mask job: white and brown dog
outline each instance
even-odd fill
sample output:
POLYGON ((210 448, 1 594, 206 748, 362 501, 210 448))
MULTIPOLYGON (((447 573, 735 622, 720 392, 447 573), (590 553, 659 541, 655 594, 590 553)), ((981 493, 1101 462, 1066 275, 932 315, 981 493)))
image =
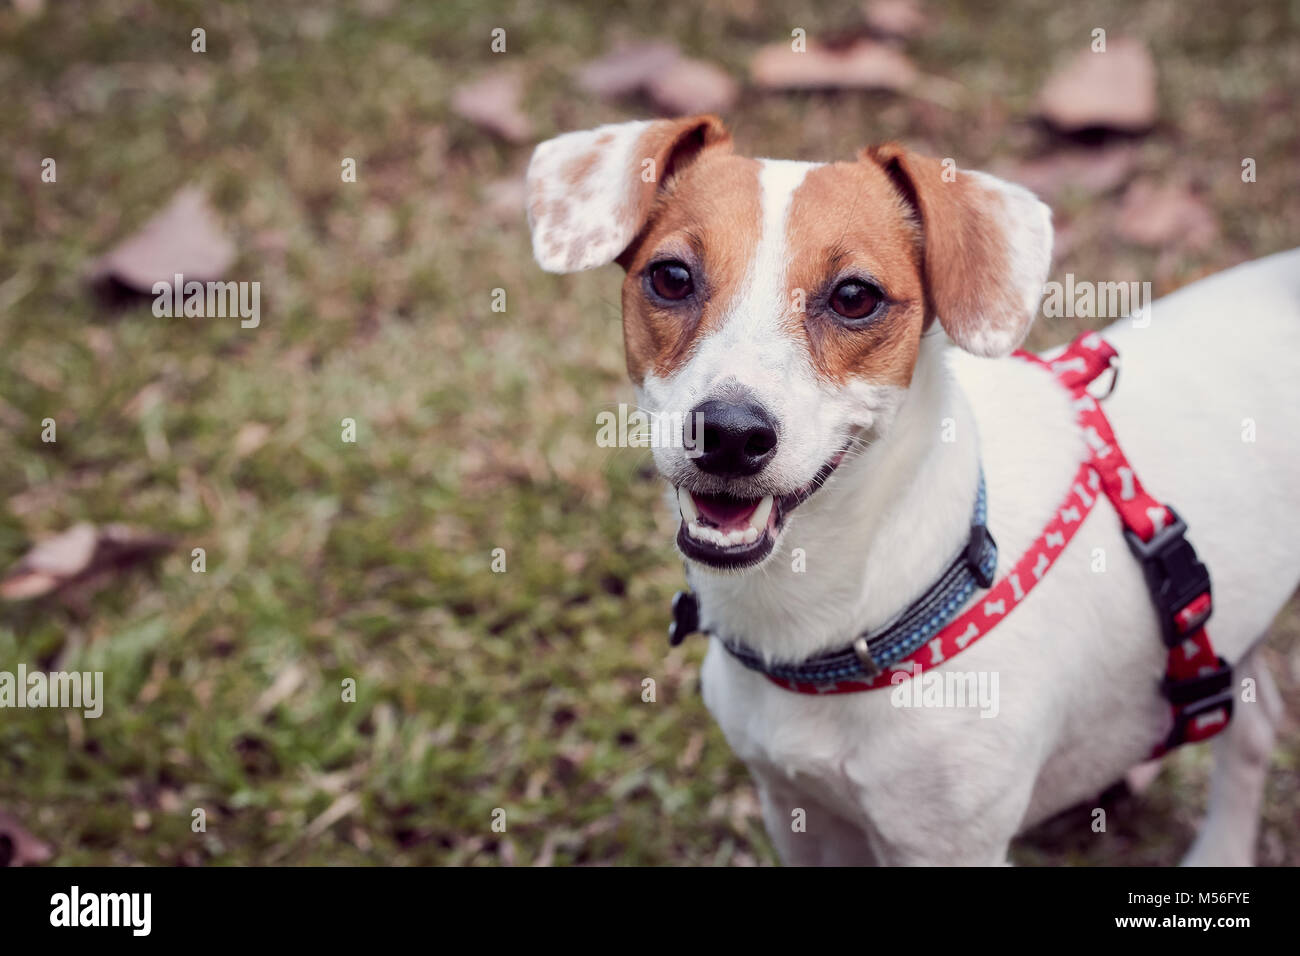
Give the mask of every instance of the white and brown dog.
MULTIPOLYGON (((654 456, 683 520, 678 538, 711 640, 703 675, 705 701, 758 784, 769 833, 786 863, 1002 864, 1018 831, 1098 792, 1141 761, 1170 728, 1170 708, 1156 689, 1167 659, 1150 595, 1112 509, 1102 500, 1031 595, 951 667, 999 675, 996 720, 969 708, 901 709, 889 691, 818 697, 788 692, 736 660, 717 636, 735 637, 770 662, 800 662, 886 624, 935 579, 967 540, 982 465, 1000 577, 1039 536, 1085 454, 1068 393, 1040 365, 1009 359, 1035 317, 1049 268, 1053 233, 1048 208, 1022 188, 890 145, 868 149, 855 161, 826 164, 742 158, 715 117, 617 124, 557 137, 537 147, 528 172, 528 209, 536 259, 549 272, 572 272, 616 261, 626 270, 622 296, 627 365, 643 410, 656 415, 703 416, 703 447, 656 447, 654 456)), ((1103 332, 1123 357, 1125 379, 1104 405, 1120 441, 1151 492, 1175 504, 1214 579, 1214 644, 1246 691, 1228 728, 1216 738, 1210 811, 1187 862, 1245 864, 1252 860, 1259 808, 1281 703, 1255 649, 1300 580, 1300 374, 1300 252, 1292 251, 1232 269, 1156 302, 1143 323, 1121 320, 1103 332)))

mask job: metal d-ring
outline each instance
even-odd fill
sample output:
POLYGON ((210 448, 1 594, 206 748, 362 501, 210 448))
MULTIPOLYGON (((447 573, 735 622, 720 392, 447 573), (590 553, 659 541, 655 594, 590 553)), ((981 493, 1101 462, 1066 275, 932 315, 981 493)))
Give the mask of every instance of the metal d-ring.
POLYGON ((864 668, 869 679, 873 679, 881 673, 880 667, 872 656, 865 636, 859 636, 852 645, 855 654, 864 668))
POLYGON ((1105 393, 1097 398, 1098 400, 1103 401, 1109 398, 1116 388, 1120 371, 1120 361, 1118 355, 1114 355, 1110 357, 1108 364, 1108 369, 1113 373, 1108 387, 1105 393))

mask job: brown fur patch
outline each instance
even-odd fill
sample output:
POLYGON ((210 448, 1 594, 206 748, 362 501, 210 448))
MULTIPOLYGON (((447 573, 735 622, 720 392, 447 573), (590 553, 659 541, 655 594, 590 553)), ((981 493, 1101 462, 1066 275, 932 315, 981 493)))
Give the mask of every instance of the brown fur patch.
POLYGON ((895 143, 864 150, 863 159, 878 164, 921 217, 924 244, 923 265, 930 314, 937 316, 954 341, 961 345, 985 330, 1015 335, 1018 326, 1027 325, 1033 316, 1026 314, 1020 293, 1011 281, 1010 251, 999 224, 1005 214, 998 197, 965 172, 957 169, 945 180, 942 161, 909 151, 895 143))
POLYGON ((921 278, 919 237, 913 216, 881 169, 872 163, 835 163, 810 170, 793 195, 787 219, 788 270, 786 291, 790 301, 802 289, 806 303, 805 315, 791 314, 790 329, 807 337, 814 366, 823 378, 838 385, 856 377, 875 383, 906 386, 911 380, 925 317, 924 285, 921 278), (830 308, 828 300, 836 285, 848 277, 872 280, 886 293, 886 308, 866 326, 846 327, 830 308))
POLYGON ((562 175, 563 181, 572 187, 577 187, 587 178, 597 165, 601 157, 599 151, 592 151, 569 162, 564 170, 562 175))
POLYGON ((707 149, 729 151, 731 139, 720 120, 713 116, 699 116, 675 121, 662 121, 651 124, 638 142, 628 174, 633 187, 632 200, 623 211, 623 225, 645 224, 659 196, 660 186, 667 183, 675 172, 692 164, 707 149), (648 182, 644 177, 646 170, 646 160, 651 160, 654 176, 648 182))
POLYGON ((698 338, 717 328, 738 292, 756 248, 761 224, 759 162, 722 151, 705 150, 689 167, 677 162, 657 194, 643 230, 619 260, 627 271, 622 294, 627 369, 633 381, 640 382, 649 371, 664 377, 685 362, 698 338), (654 300, 645 288, 646 268, 657 260, 681 259, 691 270, 696 289, 693 301, 668 305, 654 300))

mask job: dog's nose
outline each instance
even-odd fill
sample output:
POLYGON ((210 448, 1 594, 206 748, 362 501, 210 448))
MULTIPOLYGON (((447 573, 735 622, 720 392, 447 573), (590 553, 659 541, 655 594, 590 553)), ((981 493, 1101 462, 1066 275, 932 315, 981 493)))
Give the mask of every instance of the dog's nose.
POLYGON ((697 456, 693 460, 702 471, 722 477, 739 477, 753 475, 760 471, 776 452, 777 434, 772 418, 762 406, 752 402, 738 404, 719 400, 709 400, 693 408, 690 420, 699 424, 697 456))

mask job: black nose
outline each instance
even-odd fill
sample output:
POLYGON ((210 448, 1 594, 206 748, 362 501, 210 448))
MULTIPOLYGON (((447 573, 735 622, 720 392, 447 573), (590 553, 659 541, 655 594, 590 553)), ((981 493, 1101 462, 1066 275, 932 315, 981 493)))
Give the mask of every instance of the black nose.
POLYGON ((777 445, 777 433, 771 417, 762 406, 752 402, 738 404, 717 400, 702 402, 693 410, 687 424, 687 447, 695 456, 695 464, 705 472, 724 477, 738 477, 752 475, 760 471, 775 453, 777 445), (695 442, 691 442, 693 425, 695 442))

